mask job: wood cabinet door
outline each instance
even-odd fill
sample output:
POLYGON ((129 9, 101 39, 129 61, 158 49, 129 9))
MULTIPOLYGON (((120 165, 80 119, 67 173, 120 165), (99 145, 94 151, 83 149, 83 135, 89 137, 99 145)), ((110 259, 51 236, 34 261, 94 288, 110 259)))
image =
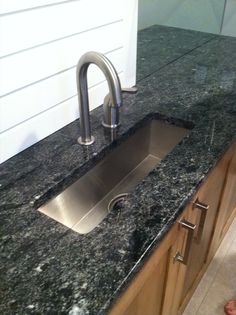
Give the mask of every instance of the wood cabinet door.
POLYGON ((127 309, 123 314, 126 315, 160 315, 162 306, 163 296, 165 288, 165 282, 167 265, 168 255, 167 251, 160 260, 156 267, 146 280, 142 287, 140 291, 127 309))
POLYGON ((171 248, 171 252, 170 257, 168 264, 168 270, 166 284, 165 298, 163 304, 162 315, 177 315, 181 304, 182 291, 184 284, 186 271, 188 267, 189 263, 189 253, 191 253, 191 248, 193 244, 194 236, 194 232, 195 226, 191 220, 191 207, 188 205, 183 212, 179 220, 175 223, 178 224, 178 235, 176 239, 171 248), (182 261, 176 260, 179 255, 182 261), (182 224, 184 221, 184 227, 182 224))
POLYGON ((228 165, 228 157, 225 156, 221 159, 202 185, 193 199, 189 206, 190 216, 191 221, 196 224, 195 237, 194 241, 192 245, 189 259, 189 263, 186 269, 184 282, 182 290, 182 294, 180 306, 180 310, 184 308, 190 298, 202 276, 206 268, 209 261, 208 256, 214 230, 219 209, 220 202, 225 180, 225 176, 228 165))
POLYGON ((180 236, 182 232, 179 234, 178 223, 176 223, 143 267, 129 287, 114 306, 109 315, 159 315, 166 314, 170 315, 170 313, 163 313, 163 311, 168 305, 172 305, 172 301, 175 293, 172 287, 177 282, 178 264, 177 262, 171 270, 169 267, 178 248, 181 249, 183 240, 180 236))
POLYGON ((222 195, 219 209, 219 213, 213 238, 213 242, 211 250, 211 256, 213 256, 217 249, 234 218, 236 214, 236 141, 228 151, 226 155, 229 161, 227 170, 226 175, 225 183, 222 195))
POLYGON ((236 207, 236 145, 233 146, 234 149, 228 170, 227 175, 225 187, 220 208, 220 211, 222 211, 222 222, 224 222, 221 233, 221 238, 224 236, 231 222, 231 217, 236 207), (230 221, 229 225, 228 221, 230 221))

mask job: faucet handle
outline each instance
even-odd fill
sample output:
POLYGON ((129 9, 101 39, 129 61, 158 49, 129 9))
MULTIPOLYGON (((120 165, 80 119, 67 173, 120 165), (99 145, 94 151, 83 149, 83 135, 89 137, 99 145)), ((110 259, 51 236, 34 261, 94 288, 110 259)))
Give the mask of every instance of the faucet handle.
POLYGON ((119 126, 120 125, 119 118, 119 106, 118 108, 117 104, 113 104, 112 99, 110 96, 109 92, 105 97, 104 99, 103 108, 104 117, 103 118, 102 125, 106 128, 113 129, 119 126))
MULTIPOLYGON (((109 93, 105 96, 103 104, 103 110, 104 116, 103 120, 102 125, 107 128, 113 129, 119 126, 120 125, 119 118, 119 107, 118 105, 113 103, 110 93, 109 93)), ((138 89, 135 85, 134 87, 126 88, 122 88, 121 92, 122 91, 124 93, 128 93, 133 94, 137 93, 138 89)))
POLYGON ((126 93, 133 94, 137 93, 138 89, 137 86, 132 86, 134 87, 126 88, 122 88, 122 92, 126 93))

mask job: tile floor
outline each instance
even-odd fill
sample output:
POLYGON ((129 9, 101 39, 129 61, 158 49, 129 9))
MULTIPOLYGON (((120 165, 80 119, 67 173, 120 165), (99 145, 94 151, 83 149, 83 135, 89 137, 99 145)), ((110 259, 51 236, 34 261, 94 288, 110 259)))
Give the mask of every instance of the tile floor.
POLYGON ((210 264, 198 287, 182 315, 225 315, 223 308, 225 302, 231 299, 236 299, 236 217, 232 224, 220 246, 214 258, 210 264))

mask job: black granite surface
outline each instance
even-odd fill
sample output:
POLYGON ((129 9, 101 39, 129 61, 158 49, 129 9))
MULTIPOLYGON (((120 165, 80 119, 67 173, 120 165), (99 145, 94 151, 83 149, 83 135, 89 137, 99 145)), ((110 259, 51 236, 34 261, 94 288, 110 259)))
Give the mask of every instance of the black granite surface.
POLYGON ((150 75, 169 63, 174 61, 186 54, 187 54, 198 47, 203 45, 214 38, 216 36, 214 34, 198 32, 199 31, 191 31, 183 29, 171 27, 162 26, 158 25, 153 26, 138 32, 137 69, 137 82, 150 75))
POLYGON ((117 140, 112 143, 109 136, 101 126, 102 108, 94 109, 91 114, 93 132, 96 139, 95 144, 87 148, 77 145, 77 138, 79 133, 78 120, 4 163, 0 167, 0 314, 68 314, 72 315, 87 314, 106 314, 112 304, 127 286, 149 256, 166 234, 190 198, 235 138, 236 132, 236 39, 188 31, 190 52, 184 49, 181 57, 182 31, 171 28, 155 27, 142 34, 142 41, 149 40, 149 35, 154 41, 151 52, 147 45, 148 59, 142 69, 142 61, 138 61, 139 92, 135 95, 124 95, 124 104, 121 118, 122 124, 117 133, 117 140), (141 125, 151 119, 161 119, 167 122, 192 128, 186 138, 139 184, 119 211, 110 213, 104 221, 89 234, 80 235, 38 212, 35 208, 44 202, 82 175, 106 154, 118 145, 141 125), (157 56, 155 51, 160 49, 160 45, 172 47, 157 56), (172 55, 177 48, 177 58, 172 55), (159 45, 155 49, 155 41, 159 45), (153 74, 148 76, 148 71, 153 74), (159 70, 153 73, 153 69, 159 70))

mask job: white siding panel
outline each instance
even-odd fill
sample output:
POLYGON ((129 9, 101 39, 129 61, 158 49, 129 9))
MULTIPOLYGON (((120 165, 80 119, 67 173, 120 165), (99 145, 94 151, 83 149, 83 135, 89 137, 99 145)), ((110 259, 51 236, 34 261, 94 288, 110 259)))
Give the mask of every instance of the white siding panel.
POLYGON ((61 71, 74 67, 77 63, 80 56, 87 51, 92 50, 98 51, 103 53, 120 48, 123 44, 122 22, 118 22, 113 24, 71 37, 46 45, 4 58, 0 60, 0 97, 18 89, 48 77, 61 71))
MULTIPOLYGON (((73 121, 78 117, 78 111, 77 98, 76 96, 71 99, 66 101, 51 109, 1 134, 0 135, 0 143, 1 147, 0 154, 0 163, 4 162, 4 161, 33 144, 39 141, 47 136, 52 133, 73 121)), ((102 103, 104 95, 104 90, 106 94, 109 90, 105 81, 97 86, 90 89, 89 101, 91 105, 90 108, 91 109, 95 108, 94 104, 99 100, 100 103, 102 103)), ((123 75, 121 73, 121 80, 123 79, 123 75)))
MULTIPOLYGON (((30 86, 15 93, 12 93, 7 96, 2 98, 0 104, 0 111, 1 115, 0 122, 0 133, 28 119, 52 107, 77 94, 76 81, 75 67, 69 70, 30 86)), ((118 72, 122 72, 124 67, 124 53, 123 49, 119 49, 106 55, 113 64, 118 72)), ((100 69, 95 66, 91 65, 88 71, 88 83, 89 87, 104 81, 104 76, 100 69)), ((97 106, 101 104, 97 99, 92 106, 97 106)))
POLYGON ((28 48, 61 38, 67 36, 81 32, 122 19, 122 7, 118 1, 96 0, 81 0, 76 2, 70 2, 55 6, 51 6, 29 11, 24 11, 17 14, 2 16, 0 20, 0 40, 1 46, 0 53, 0 57, 28 48), (107 14, 101 14, 102 8, 106 8, 106 12, 110 12, 107 14))
MULTIPOLYGON (((41 6, 52 4, 54 4, 62 2, 66 2, 67 1, 59 0, 0 0, 0 14, 9 14, 9 13, 21 10, 27 10, 25 9, 35 8, 41 6)), ((79 1, 81 0, 77 0, 75 1, 79 1)))
POLYGON ((227 0, 226 5, 224 18, 223 23, 222 30, 221 34, 223 35, 232 36, 236 37, 236 0, 227 0))

